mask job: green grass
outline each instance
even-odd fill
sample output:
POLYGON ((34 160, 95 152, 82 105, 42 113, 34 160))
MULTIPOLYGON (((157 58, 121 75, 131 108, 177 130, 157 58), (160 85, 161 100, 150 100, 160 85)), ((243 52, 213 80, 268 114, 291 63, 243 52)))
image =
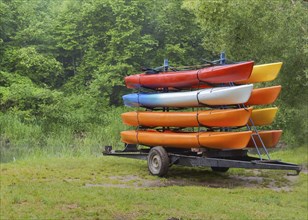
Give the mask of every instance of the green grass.
POLYGON ((307 169, 308 163, 308 145, 303 145, 305 146, 282 149, 275 150, 275 151, 270 153, 271 158, 274 159, 283 159, 284 161, 288 161, 294 163, 303 164, 307 169))
MULTIPOLYGON (((148 174, 146 162, 137 160, 101 156, 59 157, 40 157, 36 155, 31 158, 8 163, 1 165, 1 219, 167 219, 173 217, 181 219, 296 219, 303 220, 307 219, 307 198, 308 180, 306 171, 295 177, 286 177, 287 171, 232 169, 224 174, 213 173, 207 168, 196 168, 172 167, 166 178, 153 177, 148 174)), ((307 147, 274 152, 271 156, 275 159, 279 158, 290 162, 307 163, 307 147)))

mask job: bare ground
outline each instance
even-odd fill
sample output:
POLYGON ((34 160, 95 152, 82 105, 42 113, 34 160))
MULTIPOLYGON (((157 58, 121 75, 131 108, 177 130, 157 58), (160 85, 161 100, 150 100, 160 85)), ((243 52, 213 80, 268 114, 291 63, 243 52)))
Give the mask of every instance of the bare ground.
MULTIPOLYGON (((149 179, 135 175, 109 176, 107 181, 102 181, 102 183, 86 183, 84 187, 104 187, 127 188, 146 188, 157 187, 180 186, 200 186, 216 188, 235 188, 239 187, 252 188, 268 188, 277 191, 292 191, 293 186, 298 180, 299 176, 291 176, 287 175, 287 171, 275 171, 253 170, 243 170, 238 174, 233 172, 229 173, 217 173, 207 170, 187 169, 183 169, 171 169, 168 176, 164 178, 159 178, 149 179)), ((301 172, 307 176, 307 168, 301 172)))

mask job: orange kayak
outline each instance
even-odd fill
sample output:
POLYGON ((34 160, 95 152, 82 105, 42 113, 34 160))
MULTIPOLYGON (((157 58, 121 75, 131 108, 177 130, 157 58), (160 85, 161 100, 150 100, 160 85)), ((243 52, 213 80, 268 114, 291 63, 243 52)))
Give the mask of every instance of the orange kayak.
POLYGON ((215 149, 242 149, 246 147, 250 139, 252 133, 251 131, 237 132, 198 132, 200 133, 192 132, 193 133, 185 132, 176 132, 168 131, 160 132, 153 130, 132 130, 130 131, 125 131, 121 132, 122 142, 129 144, 139 144, 147 146, 159 146, 175 148, 198 148, 203 147, 215 149))
POLYGON ((200 122, 200 125, 208 127, 237 127, 246 125, 252 112, 252 108, 251 107, 247 109, 242 108, 240 109, 227 109, 211 110, 195 112, 143 112, 139 111, 135 112, 127 112, 122 114, 121 116, 124 123, 131 126, 160 127, 198 127, 200 122))
MULTIPOLYGON (((265 146, 265 147, 270 148, 274 148, 278 143, 282 133, 282 130, 272 130, 268 131, 259 131, 260 136, 265 146)), ((259 136, 254 135, 254 140, 255 140, 258 147, 262 147, 262 145, 258 137, 259 136)), ((254 143, 251 136, 251 138, 247 146, 248 147, 255 147, 254 143)))
POLYGON ((272 104, 278 97, 280 93, 281 89, 281 85, 279 85, 277 86, 267 87, 263 88, 253 89, 253 90, 249 99, 245 104, 250 106, 251 105, 263 105, 272 104))

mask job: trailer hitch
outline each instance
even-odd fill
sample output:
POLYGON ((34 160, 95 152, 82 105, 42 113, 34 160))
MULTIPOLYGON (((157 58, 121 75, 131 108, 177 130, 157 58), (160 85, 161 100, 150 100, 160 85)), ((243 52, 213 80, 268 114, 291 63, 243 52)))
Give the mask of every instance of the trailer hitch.
POLYGON ((289 172, 288 171, 287 176, 298 176, 302 169, 302 168, 301 166, 299 170, 295 170, 295 173, 291 172, 289 172))

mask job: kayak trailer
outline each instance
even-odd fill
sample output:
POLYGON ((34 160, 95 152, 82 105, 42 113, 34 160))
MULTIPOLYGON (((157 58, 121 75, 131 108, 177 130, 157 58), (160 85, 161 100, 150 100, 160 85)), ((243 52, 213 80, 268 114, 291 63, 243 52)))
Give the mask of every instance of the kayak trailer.
POLYGON ((125 144, 125 149, 122 151, 118 151, 112 150, 112 146, 105 146, 103 153, 106 156, 115 156, 136 159, 147 160, 148 169, 151 174, 157 176, 165 176, 172 165, 178 165, 192 167, 211 167, 212 171, 219 172, 227 172, 231 168, 260 169, 287 170, 296 172, 294 173, 288 173, 288 175, 298 175, 302 168, 298 165, 290 163, 282 162, 278 160, 270 160, 254 157, 248 155, 248 150, 208 150, 201 152, 194 152, 190 149, 166 148, 159 146, 153 147, 149 149, 138 149, 136 144, 125 144))

